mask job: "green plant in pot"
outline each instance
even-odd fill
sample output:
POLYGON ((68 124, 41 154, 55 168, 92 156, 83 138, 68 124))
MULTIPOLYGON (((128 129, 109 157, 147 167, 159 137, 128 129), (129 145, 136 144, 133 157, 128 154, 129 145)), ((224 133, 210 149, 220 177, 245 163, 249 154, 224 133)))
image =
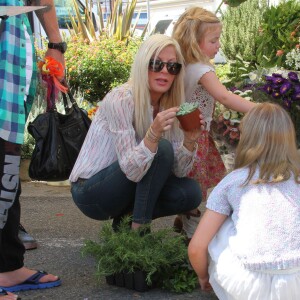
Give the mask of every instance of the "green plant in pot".
POLYGON ((187 260, 187 248, 183 236, 177 234, 171 229, 163 229, 150 232, 150 227, 146 225, 137 230, 131 230, 128 225, 130 219, 124 217, 117 231, 113 230, 109 222, 103 225, 99 235, 100 242, 88 241, 86 242, 83 249, 83 254, 89 254, 96 258, 96 276, 99 278, 105 276, 108 283, 114 284, 122 286, 122 284, 118 284, 118 277, 122 277, 123 279, 123 286, 141 292, 147 291, 152 284, 159 280, 162 282, 167 280, 168 272, 172 266, 183 265, 187 260), (113 276, 113 280, 109 281, 113 276))
POLYGON ((200 118, 199 120, 200 111, 196 102, 190 102, 192 103, 185 102, 179 106, 179 110, 176 115, 177 119, 178 119, 183 130, 188 131, 192 131, 200 128, 200 118))

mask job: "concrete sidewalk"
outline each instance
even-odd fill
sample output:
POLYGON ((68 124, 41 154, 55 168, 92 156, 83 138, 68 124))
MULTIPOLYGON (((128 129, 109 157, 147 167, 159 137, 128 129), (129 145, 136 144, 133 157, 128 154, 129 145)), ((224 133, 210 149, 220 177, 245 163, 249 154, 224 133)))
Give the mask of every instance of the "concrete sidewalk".
MULTIPOLYGON (((50 300, 81 300, 103 299, 105 300, 152 299, 172 299, 176 300, 191 299, 217 299, 216 295, 202 292, 198 289, 192 293, 178 294, 167 292, 160 289, 153 289, 145 293, 139 293, 134 291, 107 285, 104 279, 99 282, 94 276, 96 268, 94 259, 90 257, 82 257, 80 252, 85 239, 97 240, 97 236, 99 232, 102 222, 90 219, 82 214, 72 201, 69 186, 52 186, 39 182, 22 182, 21 208, 22 206, 21 222, 29 233, 35 237, 38 241, 38 249, 26 252, 25 261, 25 265, 33 269, 44 270, 60 276, 62 280, 62 286, 55 288, 43 290, 20 292, 19 293, 23 300, 43 299, 50 300)), ((156 219, 153 224, 156 228, 171 227, 174 217, 156 219)))

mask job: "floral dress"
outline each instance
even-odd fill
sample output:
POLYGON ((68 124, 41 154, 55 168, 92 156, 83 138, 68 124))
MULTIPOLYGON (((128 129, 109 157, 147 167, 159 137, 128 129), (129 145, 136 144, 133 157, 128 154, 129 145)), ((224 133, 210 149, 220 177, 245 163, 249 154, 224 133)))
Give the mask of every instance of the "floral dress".
POLYGON ((215 100, 198 82, 201 77, 208 72, 215 72, 213 67, 202 63, 188 64, 186 68, 185 85, 186 102, 198 102, 200 111, 203 116, 206 123, 205 128, 197 142, 198 144, 198 150, 195 158, 193 167, 188 176, 199 182, 201 187, 203 200, 205 201, 207 197, 207 193, 208 189, 213 187, 226 175, 226 169, 220 154, 210 134, 210 128, 213 116, 215 100))

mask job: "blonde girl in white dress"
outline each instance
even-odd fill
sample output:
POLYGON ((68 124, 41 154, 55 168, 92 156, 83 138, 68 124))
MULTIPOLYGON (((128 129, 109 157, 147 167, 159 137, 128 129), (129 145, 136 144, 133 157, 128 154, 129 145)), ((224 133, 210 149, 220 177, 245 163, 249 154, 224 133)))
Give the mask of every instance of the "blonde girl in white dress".
POLYGON ((248 112, 240 124, 241 135, 236 154, 235 170, 229 174, 214 188, 207 201, 207 208, 189 245, 188 252, 191 263, 198 276, 201 289, 207 291, 213 289, 219 299, 258 300, 299 300, 300 289, 300 156, 297 151, 294 126, 287 112, 281 107, 275 104, 265 103, 259 104, 248 112))

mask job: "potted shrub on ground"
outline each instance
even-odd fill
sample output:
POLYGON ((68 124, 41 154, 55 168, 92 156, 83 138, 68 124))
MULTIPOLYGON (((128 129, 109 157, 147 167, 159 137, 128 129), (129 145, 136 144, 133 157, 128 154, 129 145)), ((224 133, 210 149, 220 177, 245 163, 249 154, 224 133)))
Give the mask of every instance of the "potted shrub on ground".
POLYGON ((122 220, 117 232, 113 230, 110 223, 104 224, 99 235, 100 242, 87 240, 83 249, 83 254, 89 254, 95 257, 97 266, 96 276, 99 278, 105 276, 107 283, 122 286, 121 282, 126 287, 141 292, 145 292, 154 284, 161 285, 168 280, 169 272, 173 266, 182 266, 187 263, 187 248, 182 235, 177 234, 171 229, 163 229, 150 232, 150 227, 145 225, 138 230, 132 230, 128 227, 129 219, 126 218, 122 220))

